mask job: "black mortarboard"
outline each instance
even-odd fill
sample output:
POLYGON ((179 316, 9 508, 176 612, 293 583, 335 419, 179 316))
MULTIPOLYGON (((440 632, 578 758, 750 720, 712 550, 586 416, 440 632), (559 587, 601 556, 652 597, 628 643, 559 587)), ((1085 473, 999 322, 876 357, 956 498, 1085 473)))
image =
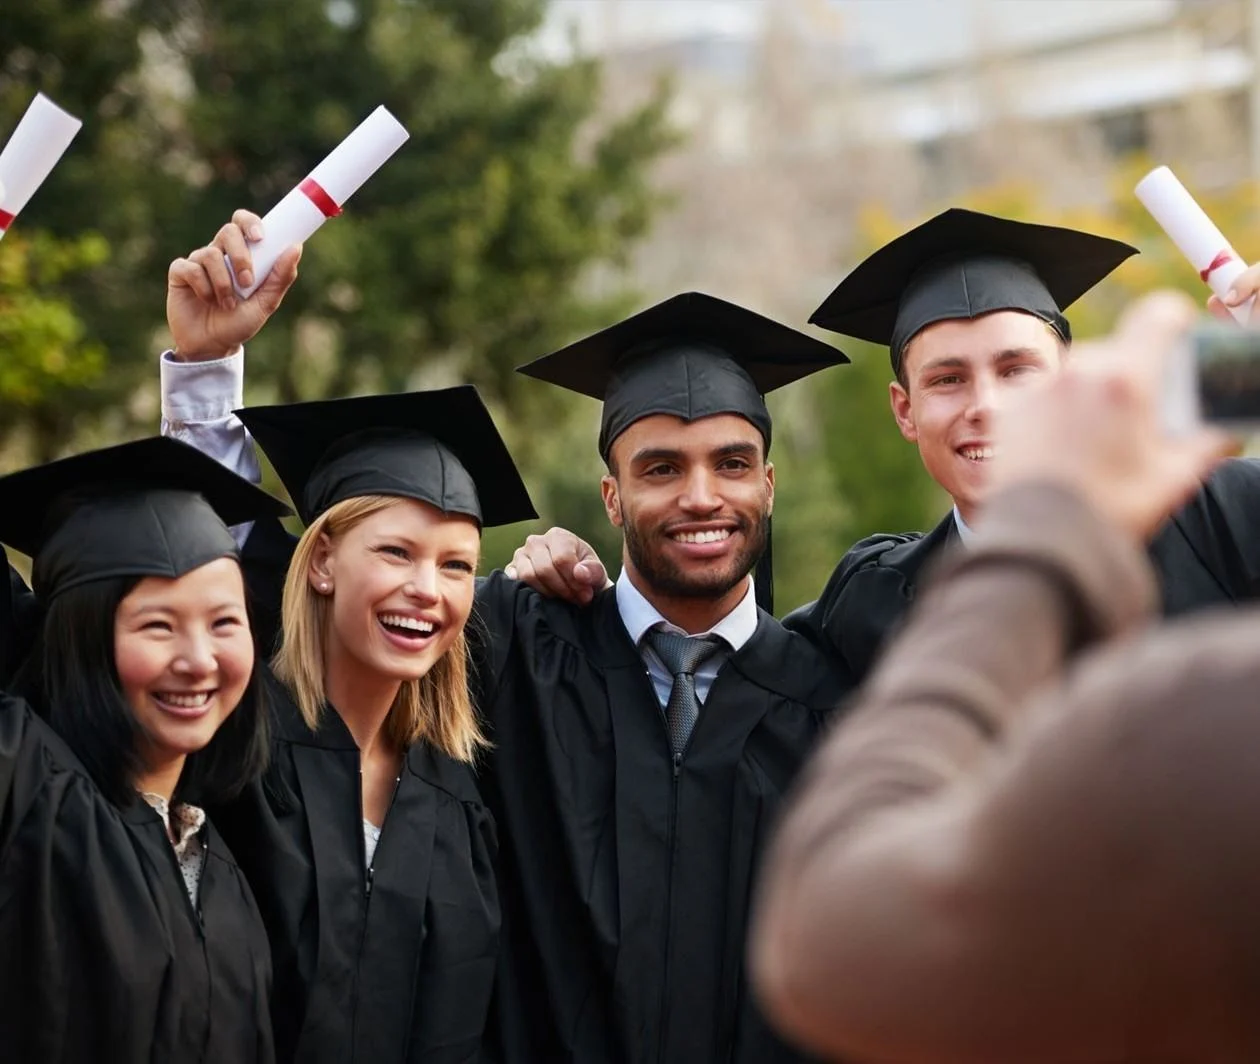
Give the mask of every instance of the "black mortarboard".
POLYGON ((604 401, 598 451, 606 462, 613 441, 633 422, 654 414, 671 414, 688 421, 719 414, 738 414, 759 428, 769 447, 771 426, 763 395, 824 368, 850 361, 837 348, 729 302, 697 292, 680 294, 520 368, 519 372, 604 401))
POLYGON ((1022 222, 953 207, 932 218, 874 252, 845 277, 813 314, 809 322, 831 331, 888 346, 895 373, 907 342, 923 328, 938 321, 973 318, 999 310, 1018 310, 1033 314, 1053 326, 1067 342, 1071 331, 1061 312, 1138 250, 1123 242, 1067 228, 1022 222))
POLYGON ((237 546, 226 526, 289 513, 287 506, 191 446, 171 438, 154 437, 88 452, 0 477, 0 541, 34 558, 32 581, 35 592, 46 600, 65 590, 95 580, 124 576, 178 577, 220 557, 237 557, 237 546))
MULTIPOLYGON (((633 423, 652 414, 668 414, 690 421, 721 414, 741 415, 758 428, 769 449, 772 423, 763 395, 830 366, 850 362, 838 348, 729 302, 699 292, 682 293, 518 369, 521 373, 603 400, 598 452, 607 463, 613 441, 633 423)), ((756 571, 757 599, 766 610, 773 610, 772 554, 769 543, 756 571)))
POLYGON ((508 524, 537 517, 523 481, 490 414, 473 385, 445 389, 248 408, 236 412, 273 465, 304 521, 308 523, 338 501, 368 495, 398 496, 425 502, 444 512, 471 516, 483 527, 508 524))

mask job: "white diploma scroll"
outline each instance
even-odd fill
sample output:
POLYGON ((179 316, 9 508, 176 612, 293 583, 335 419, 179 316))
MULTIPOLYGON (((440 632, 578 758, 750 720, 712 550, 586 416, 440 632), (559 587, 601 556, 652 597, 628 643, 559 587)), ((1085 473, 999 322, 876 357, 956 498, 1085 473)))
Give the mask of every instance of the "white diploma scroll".
MULTIPOLYGON (((1142 179, 1134 189, 1137 197, 1215 294, 1224 300, 1234 281, 1248 267, 1234 251, 1220 231, 1168 167, 1159 167, 1142 179)), ((1234 317, 1241 322, 1249 321, 1252 300, 1240 306, 1229 308, 1234 317)))
POLYGON ((0 239, 4 235, 16 216, 24 208, 57 163, 81 128, 82 122, 63 110, 42 94, 37 94, 0 153, 0 239))
POLYGON ((264 238, 256 243, 250 242, 254 282, 249 288, 242 288, 234 281, 237 295, 247 299, 265 279, 285 249, 304 242, 318 230, 326 220, 339 214, 345 203, 409 138, 409 133, 385 107, 379 106, 262 219, 264 238))

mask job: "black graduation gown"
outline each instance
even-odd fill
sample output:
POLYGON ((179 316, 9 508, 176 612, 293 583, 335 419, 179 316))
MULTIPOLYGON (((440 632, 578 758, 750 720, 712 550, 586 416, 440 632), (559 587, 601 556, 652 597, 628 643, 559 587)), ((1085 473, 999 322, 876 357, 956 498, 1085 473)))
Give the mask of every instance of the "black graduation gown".
POLYGON ((625 629, 610 588, 583 609, 548 600, 497 573, 478 584, 477 609, 485 630, 478 676, 495 746, 483 786, 500 827, 504 946, 492 1037, 493 1055, 510 1063, 652 1064, 769 1064, 806 1059, 772 1035, 751 997, 744 968, 750 892, 776 813, 801 763, 813 748, 844 687, 815 650, 763 612, 751 640, 723 664, 704 704, 688 749, 675 767, 661 709, 642 660, 625 629))
POLYGON ((271 941, 275 969, 274 1014, 278 1060, 317 1064, 474 1061, 477 1057, 492 993, 499 929, 499 906, 492 864, 496 846, 493 823, 481 802, 471 770, 422 742, 409 749, 368 877, 365 870, 359 750, 337 712, 326 707, 317 733, 307 728, 291 698, 275 683, 278 720, 269 775, 229 807, 214 811, 256 894, 271 941))
MULTIPOLYGON (((1163 613, 1170 617, 1210 607, 1248 601, 1260 596, 1260 460, 1240 459, 1223 463, 1191 501, 1168 521, 1150 544, 1149 553, 1161 585, 1163 613)), ((859 681, 867 675, 883 646, 899 627, 931 562, 950 544, 960 540, 952 512, 930 534, 875 535, 856 544, 839 563, 819 599, 788 614, 783 623, 789 629, 804 635, 835 658, 859 681)))
POLYGON ((207 824, 198 911, 193 909, 162 820, 140 799, 123 810, 106 800, 67 745, 21 701, 0 696, 0 1058, 8 1064, 37 1064, 109 1061, 113 1064, 269 1063, 274 1059, 268 1005, 270 967, 266 934, 244 878, 215 830, 207 824))

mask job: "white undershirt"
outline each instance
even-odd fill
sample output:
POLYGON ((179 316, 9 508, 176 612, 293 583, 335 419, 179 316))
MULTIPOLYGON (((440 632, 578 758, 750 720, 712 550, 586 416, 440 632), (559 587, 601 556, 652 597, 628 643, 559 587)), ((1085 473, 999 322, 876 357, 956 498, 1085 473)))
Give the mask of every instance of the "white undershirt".
POLYGON ((954 519, 962 544, 968 544, 975 533, 967 524, 962 517, 956 504, 953 508, 954 519))
POLYGON ((365 862, 365 870, 371 870, 376 850, 382 830, 364 817, 363 822, 365 862))

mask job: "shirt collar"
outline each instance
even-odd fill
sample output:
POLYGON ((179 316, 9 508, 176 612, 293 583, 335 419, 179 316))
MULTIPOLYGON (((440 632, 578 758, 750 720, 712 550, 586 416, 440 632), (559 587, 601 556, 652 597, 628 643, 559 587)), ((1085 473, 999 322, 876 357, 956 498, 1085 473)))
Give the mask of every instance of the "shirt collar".
POLYGON ((200 832, 206 821, 206 814, 200 807, 185 803, 177 803, 172 807, 163 796, 150 792, 140 792, 141 798, 158 813, 165 825, 169 835, 173 836, 173 844, 177 854, 182 856, 192 838, 200 832))
POLYGON ((616 598, 618 610, 625 627, 635 645, 639 644, 648 630, 659 625, 672 632, 685 635, 718 635, 736 652, 753 636, 758 622, 758 611, 751 577, 746 578, 746 592, 737 605, 706 633, 686 633, 666 620, 635 586, 623 567, 616 584, 616 598))
POLYGON ((975 534, 973 530, 969 527, 962 517, 956 504, 953 508, 954 520, 962 543, 967 544, 975 534))

